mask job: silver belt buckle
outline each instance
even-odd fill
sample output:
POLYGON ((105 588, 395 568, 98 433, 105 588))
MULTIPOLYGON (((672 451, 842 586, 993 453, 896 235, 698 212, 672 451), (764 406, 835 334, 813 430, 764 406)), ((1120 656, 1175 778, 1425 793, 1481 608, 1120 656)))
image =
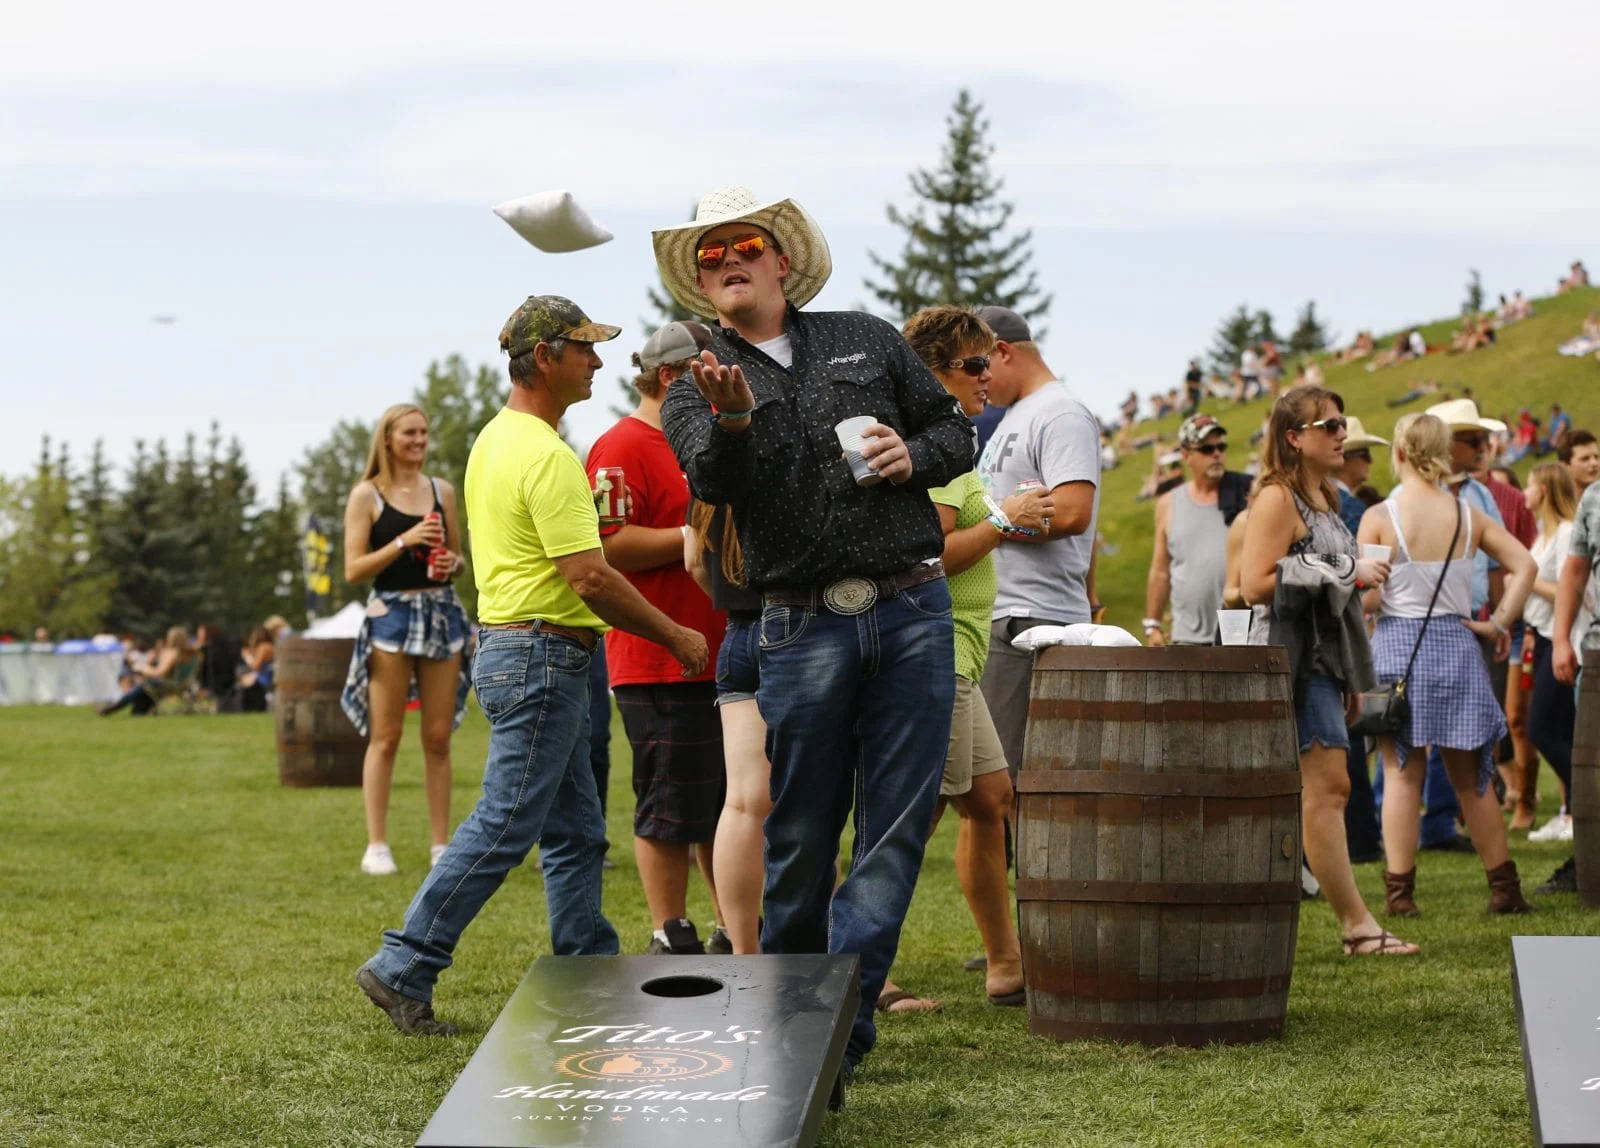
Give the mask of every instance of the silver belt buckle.
POLYGON ((831 612, 844 616, 856 615, 872 608, 877 601, 878 593, 876 584, 870 579, 858 577, 849 577, 831 583, 824 589, 822 597, 825 605, 831 612))

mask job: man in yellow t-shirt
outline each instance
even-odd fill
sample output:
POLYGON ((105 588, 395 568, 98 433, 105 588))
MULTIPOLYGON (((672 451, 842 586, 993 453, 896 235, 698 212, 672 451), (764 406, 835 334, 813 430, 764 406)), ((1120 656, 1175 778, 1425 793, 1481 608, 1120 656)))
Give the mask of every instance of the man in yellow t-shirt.
POLYGON ((662 644, 692 677, 707 664, 705 637, 663 615, 604 560, 595 510, 583 467, 555 430, 568 407, 590 397, 594 373, 602 364, 593 344, 617 337, 619 328, 591 322, 575 304, 560 296, 533 296, 514 312, 499 335, 513 384, 505 406, 479 433, 468 461, 465 492, 482 630, 473 666, 474 691, 492 728, 482 796, 411 902, 401 929, 386 931, 380 951, 357 972, 357 983, 403 1034, 454 1035, 458 1029, 432 1015, 432 989, 463 931, 508 874, 539 844, 554 954, 616 954, 619 938, 601 910, 601 869, 606 831, 589 759, 588 669, 600 633, 610 625, 662 644))

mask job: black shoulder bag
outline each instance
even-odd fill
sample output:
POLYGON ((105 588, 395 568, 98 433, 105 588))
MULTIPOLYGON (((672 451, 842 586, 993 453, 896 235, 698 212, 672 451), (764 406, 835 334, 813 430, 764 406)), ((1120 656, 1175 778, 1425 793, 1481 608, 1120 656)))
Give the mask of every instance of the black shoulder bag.
POLYGON ((1450 545, 1425 616, 1404 674, 1400 680, 1379 690, 1367 692, 1360 695, 1357 719, 1349 726, 1351 733, 1367 737, 1396 737, 1410 731, 1410 707, 1406 695, 1408 681, 1452 560, 1462 524, 1462 508, 1458 499, 1456 522, 1450 545))

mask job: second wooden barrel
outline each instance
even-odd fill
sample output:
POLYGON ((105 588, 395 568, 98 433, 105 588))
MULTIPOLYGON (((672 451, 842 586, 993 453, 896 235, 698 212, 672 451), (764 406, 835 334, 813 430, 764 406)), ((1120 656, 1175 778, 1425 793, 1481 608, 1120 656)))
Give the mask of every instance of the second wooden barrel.
POLYGON ((1273 647, 1108 648, 1055 646, 1040 653, 1035 664, 1023 767, 1018 776, 1016 886, 1031 1032, 1064 1040, 1099 1038, 1150 1044, 1244 1042, 1282 1035, 1295 950, 1301 894, 1300 781, 1291 681, 1286 651, 1273 647))
POLYGON ((1573 842, 1579 900, 1586 907, 1600 908, 1600 651, 1585 651, 1583 655, 1583 672, 1580 683, 1572 750, 1571 788, 1569 802, 1574 834, 1573 842))
POLYGON ((296 787, 325 786, 360 786, 367 740, 353 727, 339 703, 355 644, 354 639, 316 639, 287 635, 276 645, 274 678, 276 735, 281 785, 296 787))

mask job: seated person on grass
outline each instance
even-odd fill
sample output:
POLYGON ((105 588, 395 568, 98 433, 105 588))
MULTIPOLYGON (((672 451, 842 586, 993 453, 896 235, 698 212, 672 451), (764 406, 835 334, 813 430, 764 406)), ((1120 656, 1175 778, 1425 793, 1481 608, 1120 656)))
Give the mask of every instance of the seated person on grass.
POLYGON ((146 672, 115 702, 98 708, 101 716, 107 716, 128 707, 135 716, 144 716, 154 711, 161 698, 184 690, 192 678, 199 659, 183 627, 172 627, 167 633, 164 645, 149 664, 146 672))
POLYGON ((1566 277, 1559 282, 1556 294, 1564 294, 1575 289, 1582 288, 1590 286, 1589 275, 1581 259, 1573 262, 1566 277))
POLYGON ((1335 357, 1336 364, 1341 365, 1356 361, 1373 353, 1376 345, 1372 334, 1368 331, 1363 331, 1358 332, 1351 346, 1337 353, 1335 357))

